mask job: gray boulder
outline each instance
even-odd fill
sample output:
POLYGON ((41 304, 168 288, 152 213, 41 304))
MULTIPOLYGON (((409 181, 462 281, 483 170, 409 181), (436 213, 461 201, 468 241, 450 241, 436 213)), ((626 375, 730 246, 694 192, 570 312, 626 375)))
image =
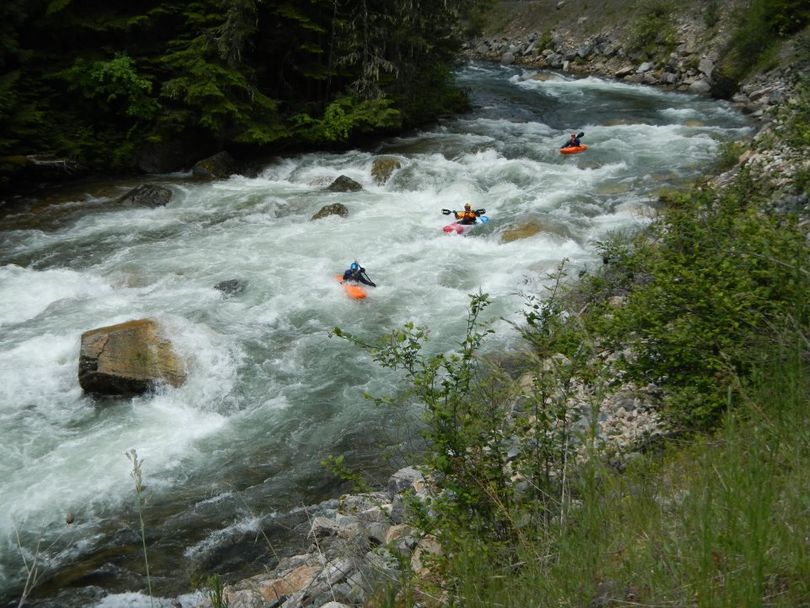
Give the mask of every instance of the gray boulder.
POLYGON ((712 86, 705 80, 701 79, 697 80, 689 85, 688 90, 690 93, 699 94, 706 94, 710 92, 712 86))

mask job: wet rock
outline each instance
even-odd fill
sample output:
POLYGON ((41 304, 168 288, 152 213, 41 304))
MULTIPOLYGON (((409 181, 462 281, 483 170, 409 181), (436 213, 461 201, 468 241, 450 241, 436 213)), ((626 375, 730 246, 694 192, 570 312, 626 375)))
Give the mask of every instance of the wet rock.
POLYGON ((333 192, 354 192, 362 190, 362 185, 354 180, 344 175, 342 175, 334 180, 332 184, 326 189, 333 192))
POLYGON ((323 206, 317 213, 312 216, 311 220, 318 220, 333 215, 337 215, 341 217, 347 217, 349 213, 348 208, 344 205, 340 203, 334 203, 334 204, 323 206))
POLYGON ((186 377, 184 363, 175 353, 169 340, 162 336, 157 322, 151 319, 141 319, 91 330, 82 334, 78 373, 79 383, 84 391, 96 394, 129 396, 142 394, 163 381, 177 387, 184 383, 186 377))
POLYGON ((233 296, 241 294, 245 289, 247 285, 245 282, 238 279, 232 279, 218 282, 214 287, 214 288, 222 292, 227 296, 233 296))
POLYGON ((226 151, 222 151, 198 162, 193 166, 192 171, 193 176, 202 179, 224 179, 237 172, 237 164, 234 158, 226 151))
POLYGON ((372 177, 377 184, 384 184, 390 177, 393 172, 401 167, 401 163, 398 159, 391 157, 381 157, 379 158, 375 158, 372 164, 371 173, 372 177))
POLYGON ((163 186, 152 184, 143 184, 131 190, 116 200, 116 204, 123 205, 158 207, 164 206, 169 203, 172 197, 172 190, 163 186))
POLYGON ((695 81, 689 85, 688 90, 690 93, 697 94, 708 94, 711 90, 711 85, 705 80, 701 79, 695 81))
POLYGON ((501 236, 503 242, 510 242, 531 237, 545 230, 544 227, 536 222, 529 222, 522 225, 510 228, 503 232, 502 237, 501 236))
POLYGON ((500 60, 501 64, 506 65, 510 65, 515 62, 515 57, 513 53, 509 52, 507 52, 502 55, 500 60))

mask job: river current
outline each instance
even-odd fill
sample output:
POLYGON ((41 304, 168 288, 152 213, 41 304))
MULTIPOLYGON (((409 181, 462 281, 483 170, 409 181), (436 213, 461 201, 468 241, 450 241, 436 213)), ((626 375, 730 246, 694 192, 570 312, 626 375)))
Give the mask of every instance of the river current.
POLYGON ((575 269, 597 264, 595 244, 616 231, 632 230, 650 221, 659 192, 681 186, 709 169, 723 142, 750 136, 749 124, 728 105, 707 99, 593 78, 580 79, 483 64, 469 64, 457 76, 474 103, 472 112, 422 131, 382 142, 373 149, 307 154, 271 161, 255 176, 199 183, 182 174, 71 186, 75 193, 16 207, 0 220, 0 605, 17 605, 26 580, 25 562, 38 565, 39 579, 27 606, 148 606, 129 449, 142 457, 147 503, 143 510, 155 596, 162 599, 191 590, 193 578, 217 572, 229 577, 252 574, 294 545, 308 506, 336 495, 341 486, 320 464, 328 455, 340 455, 378 480, 403 464, 401 455, 418 445, 418 409, 383 409, 363 398, 363 393, 389 394, 401 386, 398 374, 380 370, 355 346, 327 335, 336 326, 370 339, 409 321, 430 327, 433 349, 451 349, 463 336, 469 294, 482 290, 494 300, 486 315, 497 331, 487 348, 508 349, 517 339, 509 321, 518 321, 527 295, 542 294, 550 272, 565 258, 575 269), (189 367, 187 384, 133 399, 95 399, 82 393, 77 377, 80 336, 85 330, 143 317, 158 318, 189 367), (163 208, 119 208, 114 198, 146 181, 171 187, 173 200, 163 208), (491 221, 464 236, 444 234, 442 208, 460 209, 466 201, 486 210, 491 221), (348 299, 333 277, 357 258, 378 285, 363 302, 348 299), (384 185, 377 185, 369 174, 373 159, 383 153, 401 164, 384 185), (361 193, 332 193, 323 189, 342 174, 363 184, 361 193), (349 209, 349 217, 309 220, 323 205, 340 202, 349 209), (576 130, 590 150, 564 157, 558 148, 576 130), (231 278, 244 282, 244 292, 228 297, 213 286, 231 278))

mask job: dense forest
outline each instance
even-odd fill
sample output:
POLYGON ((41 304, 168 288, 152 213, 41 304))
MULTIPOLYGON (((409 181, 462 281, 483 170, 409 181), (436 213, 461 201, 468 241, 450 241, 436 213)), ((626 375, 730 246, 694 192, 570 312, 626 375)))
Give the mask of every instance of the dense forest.
POLYGON ((410 127, 458 108, 465 100, 453 87, 449 75, 462 40, 476 23, 487 0, 197 0, 148 0, 109 3, 98 0, 7 0, 0 5, 0 153, 7 170, 16 159, 29 154, 52 155, 94 169, 130 170, 139 167, 166 170, 199 158, 200 153, 226 147, 236 152, 275 151, 296 146, 328 146, 350 141, 366 133, 379 133, 410 127))

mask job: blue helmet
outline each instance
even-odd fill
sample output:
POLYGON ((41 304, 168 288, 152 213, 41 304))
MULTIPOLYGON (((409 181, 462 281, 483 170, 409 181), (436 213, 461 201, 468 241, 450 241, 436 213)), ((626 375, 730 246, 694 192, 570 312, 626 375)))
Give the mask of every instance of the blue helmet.
POLYGON ((352 263, 350 267, 351 270, 357 270, 359 267, 359 265, 356 261, 352 263))

